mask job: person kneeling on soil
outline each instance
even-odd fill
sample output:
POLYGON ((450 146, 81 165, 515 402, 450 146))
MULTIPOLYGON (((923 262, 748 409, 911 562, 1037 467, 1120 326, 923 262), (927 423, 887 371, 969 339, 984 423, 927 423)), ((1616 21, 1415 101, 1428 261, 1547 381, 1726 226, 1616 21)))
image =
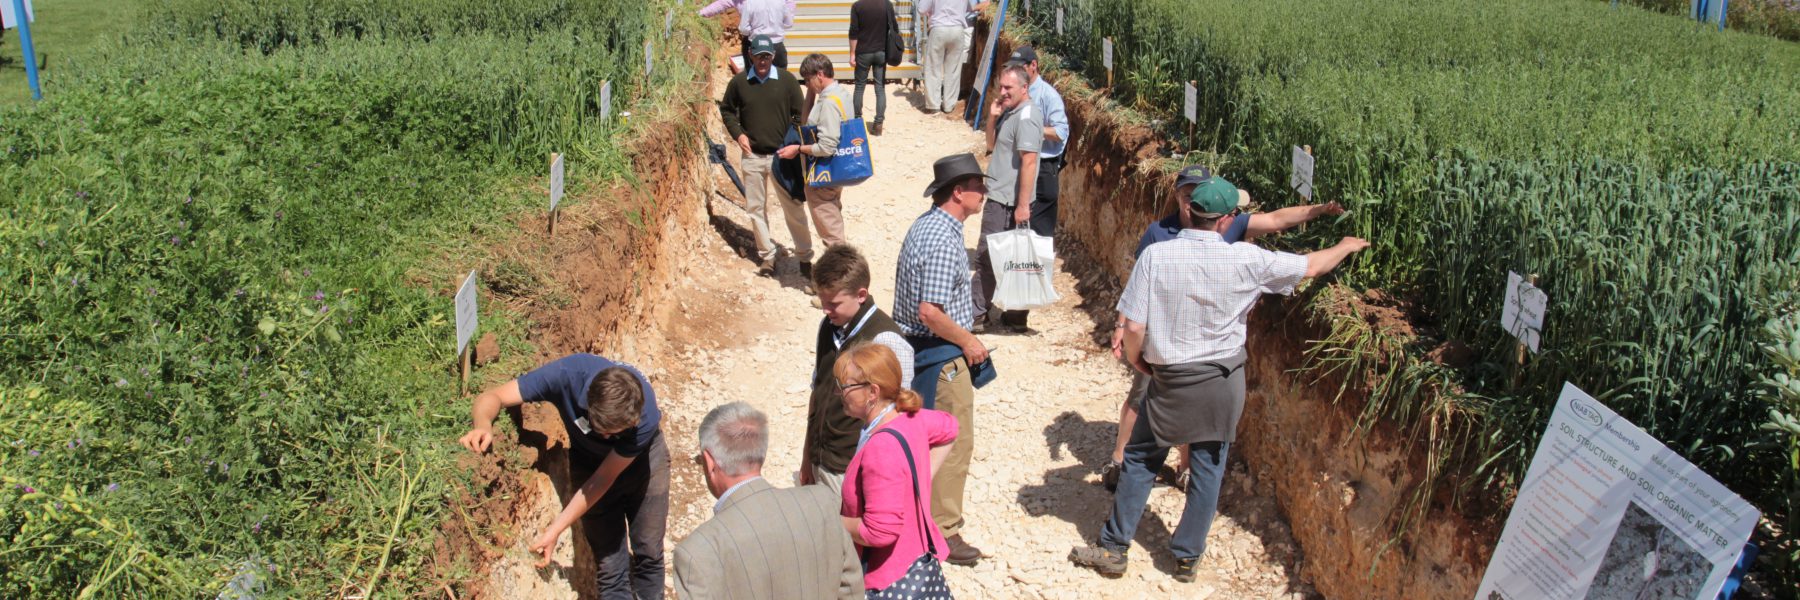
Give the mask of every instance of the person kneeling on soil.
POLYGON ((1122 349, 1126 362, 1149 377, 1148 389, 1125 452, 1122 471, 1111 514, 1100 533, 1097 545, 1072 549, 1069 559, 1107 575, 1121 576, 1128 566, 1127 553, 1148 500, 1154 474, 1151 465, 1161 465, 1172 445, 1189 444, 1190 465, 1185 506, 1169 546, 1177 562, 1175 579, 1192 582, 1216 511, 1230 445, 1243 410, 1246 325, 1248 314, 1262 294, 1290 294, 1303 279, 1327 274, 1351 254, 1369 246, 1366 241, 1346 236, 1335 246, 1302 256, 1225 242, 1223 236, 1242 215, 1237 187, 1217 176, 1196 185, 1185 208, 1190 224, 1176 239, 1152 245, 1139 257, 1117 307, 1125 321, 1122 349))
POLYGON ((816 361, 799 476, 801 485, 820 483, 840 493, 845 470, 854 455, 862 422, 846 413, 832 366, 843 348, 862 342, 872 342, 888 347, 898 357, 902 387, 911 387, 914 370, 914 352, 895 322, 875 304, 867 291, 871 281, 869 266, 863 256, 851 245, 838 245, 827 249, 812 271, 812 283, 825 318, 821 321, 816 342, 816 361))
POLYGON ((530 544, 531 551, 542 556, 538 568, 548 566, 559 535, 579 518, 588 544, 596 556, 598 596, 606 598, 663 598, 665 573, 663 543, 669 503, 669 465, 666 447, 660 433, 660 412, 649 382, 637 369, 596 355, 581 353, 561 358, 477 396, 471 409, 473 428, 458 441, 476 453, 485 452, 492 443, 492 422, 502 408, 516 407, 527 401, 553 403, 570 442, 569 482, 581 484, 551 524, 530 544))

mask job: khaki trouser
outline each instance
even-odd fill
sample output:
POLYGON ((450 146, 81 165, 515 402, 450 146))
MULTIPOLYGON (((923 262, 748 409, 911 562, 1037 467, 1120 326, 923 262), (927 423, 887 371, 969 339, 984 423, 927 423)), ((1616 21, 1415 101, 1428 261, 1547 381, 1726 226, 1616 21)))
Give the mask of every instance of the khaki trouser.
POLYGON ((842 493, 843 482, 845 477, 845 473, 834 473, 817 466, 812 466, 812 479, 815 485, 824 485, 841 497, 842 493))
POLYGON ((936 390, 935 409, 951 414, 958 422, 959 432, 941 469, 933 474, 933 487, 931 500, 933 517, 945 537, 957 535, 964 524, 963 509, 966 482, 972 457, 975 434, 973 419, 973 407, 974 391, 971 374, 965 358, 960 357, 944 366, 940 372, 936 390))
POLYGON ((772 175, 774 155, 760 155, 751 153, 744 156, 741 163, 747 207, 760 259, 764 262, 775 260, 777 248, 772 237, 767 216, 767 200, 770 188, 774 190, 774 195, 784 214, 787 228, 794 242, 794 254, 805 261, 811 257, 811 236, 807 228, 807 217, 800 204, 791 200, 786 190, 775 184, 772 175))
POLYGON ((926 95, 926 106, 927 110, 948 111, 959 99, 962 80, 961 69, 968 46, 963 34, 965 27, 938 26, 930 28, 923 56, 924 60, 926 95))
MULTIPOLYGON (((829 247, 846 243, 841 200, 843 187, 810 187, 806 189, 806 203, 824 246, 829 247)), ((804 254, 796 250, 795 255, 802 261, 809 261, 812 253, 809 248, 804 254)))

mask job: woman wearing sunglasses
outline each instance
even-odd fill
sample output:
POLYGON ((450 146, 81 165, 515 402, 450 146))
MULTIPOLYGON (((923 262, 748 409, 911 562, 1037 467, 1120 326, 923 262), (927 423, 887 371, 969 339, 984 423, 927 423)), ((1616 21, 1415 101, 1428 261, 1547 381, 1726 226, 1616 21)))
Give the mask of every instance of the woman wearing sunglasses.
POLYGON ((855 456, 845 471, 842 514, 846 529, 862 551, 865 587, 870 598, 950 598, 939 563, 948 555, 947 545, 926 503, 931 496, 932 473, 943 463, 958 432, 958 423, 949 413, 923 409, 920 395, 900 386, 901 368, 892 350, 879 344, 863 343, 844 350, 833 366, 846 413, 865 422, 855 456))

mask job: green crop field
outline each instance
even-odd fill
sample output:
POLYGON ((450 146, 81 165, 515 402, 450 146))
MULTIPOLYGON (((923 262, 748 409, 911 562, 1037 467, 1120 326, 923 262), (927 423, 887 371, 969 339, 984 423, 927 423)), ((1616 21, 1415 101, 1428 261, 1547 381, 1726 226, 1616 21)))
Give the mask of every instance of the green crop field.
MULTIPOLYGON (((435 589, 431 538, 439 523, 456 512, 444 502, 463 485, 451 443, 467 422, 455 399, 453 326, 446 281, 424 286, 419 280, 466 267, 477 241, 510 233, 509 215, 543 205, 541 193, 527 193, 551 150, 569 155, 575 182, 629 176, 614 137, 624 132, 599 118, 599 81, 614 81, 615 112, 692 73, 665 67, 647 84, 642 76, 645 34, 661 28, 661 10, 647 3, 429 0, 412 2, 170 0, 146 4, 122 43, 98 45, 80 61, 59 64, 45 101, 0 106, 0 323, 0 586, 0 597, 212 597, 249 571, 269 589, 304 598, 372 593, 395 597, 435 589)), ((45 1, 39 19, 46 36, 59 26, 58 5, 45 1)), ((484 304, 483 329, 518 327, 484 304)))
MULTIPOLYGON (((137 17, 141 5, 131 2, 110 2, 102 0, 34 0, 33 5, 37 20, 31 25, 34 44, 39 57, 48 61, 40 72, 41 83, 45 88, 54 89, 60 74, 85 60, 93 48, 113 42, 130 27, 137 17)), ((22 49, 17 34, 10 30, 0 37, 0 104, 19 104, 30 100, 31 95, 22 58, 22 49)))
MULTIPOLYGON (((1575 382, 1712 473, 1786 527, 1790 545, 1800 502, 1800 427, 1782 424, 1800 405, 1771 401, 1779 363, 1766 348, 1800 344, 1785 327, 1764 328, 1800 304, 1800 46, 1769 37, 1716 30, 1678 17, 1582 0, 1438 0, 1398 3, 1263 0, 1255 3, 1181 0, 1039 0, 1029 17, 1014 13, 1030 39, 1091 82, 1103 82, 1102 37, 1115 41, 1115 101, 1139 108, 1169 139, 1222 155, 1225 174, 1276 207, 1298 201, 1287 185, 1290 146, 1311 144, 1317 152, 1319 198, 1344 202, 1353 211, 1336 224, 1317 225, 1293 244, 1309 249, 1340 235, 1357 235, 1374 243, 1338 281, 1356 288, 1383 288, 1422 307, 1418 325, 1436 337, 1407 350, 1416 358, 1438 340, 1457 340, 1476 350, 1477 361, 1452 373, 1430 366, 1392 371, 1396 376, 1437 382, 1383 381, 1367 410, 1409 425, 1452 414, 1463 418, 1462 433, 1435 437, 1430 447, 1466 496, 1498 497, 1524 471, 1563 381, 1575 382), (1539 274, 1551 301, 1542 350, 1521 369, 1513 366, 1514 340, 1498 325, 1507 271, 1539 274), (1191 142, 1182 123, 1183 81, 1199 84, 1199 122, 1191 142), (1462 390, 1433 401, 1420 389, 1462 390), (1065 10, 1064 32, 1056 33, 1056 9, 1065 10)), ((1357 335, 1341 335, 1316 351, 1319 368, 1358 373, 1374 359, 1357 335)))

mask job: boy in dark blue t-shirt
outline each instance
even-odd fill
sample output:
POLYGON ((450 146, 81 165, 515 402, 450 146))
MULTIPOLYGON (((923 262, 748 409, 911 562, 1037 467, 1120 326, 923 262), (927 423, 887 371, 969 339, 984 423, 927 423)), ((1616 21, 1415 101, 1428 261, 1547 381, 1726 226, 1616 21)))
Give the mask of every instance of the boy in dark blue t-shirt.
POLYGON ((569 481, 580 486, 561 513, 530 545, 531 551, 543 556, 537 567, 547 566, 559 535, 579 518, 583 521, 585 537, 598 562, 597 585, 600 597, 662 598, 664 586, 663 540, 668 513, 669 467, 667 451, 660 434, 660 412, 648 380, 633 367, 586 353, 566 356, 476 396, 471 411, 474 427, 458 441, 473 452, 484 452, 492 442, 492 422, 500 410, 530 401, 553 403, 568 434, 570 446, 569 481))

